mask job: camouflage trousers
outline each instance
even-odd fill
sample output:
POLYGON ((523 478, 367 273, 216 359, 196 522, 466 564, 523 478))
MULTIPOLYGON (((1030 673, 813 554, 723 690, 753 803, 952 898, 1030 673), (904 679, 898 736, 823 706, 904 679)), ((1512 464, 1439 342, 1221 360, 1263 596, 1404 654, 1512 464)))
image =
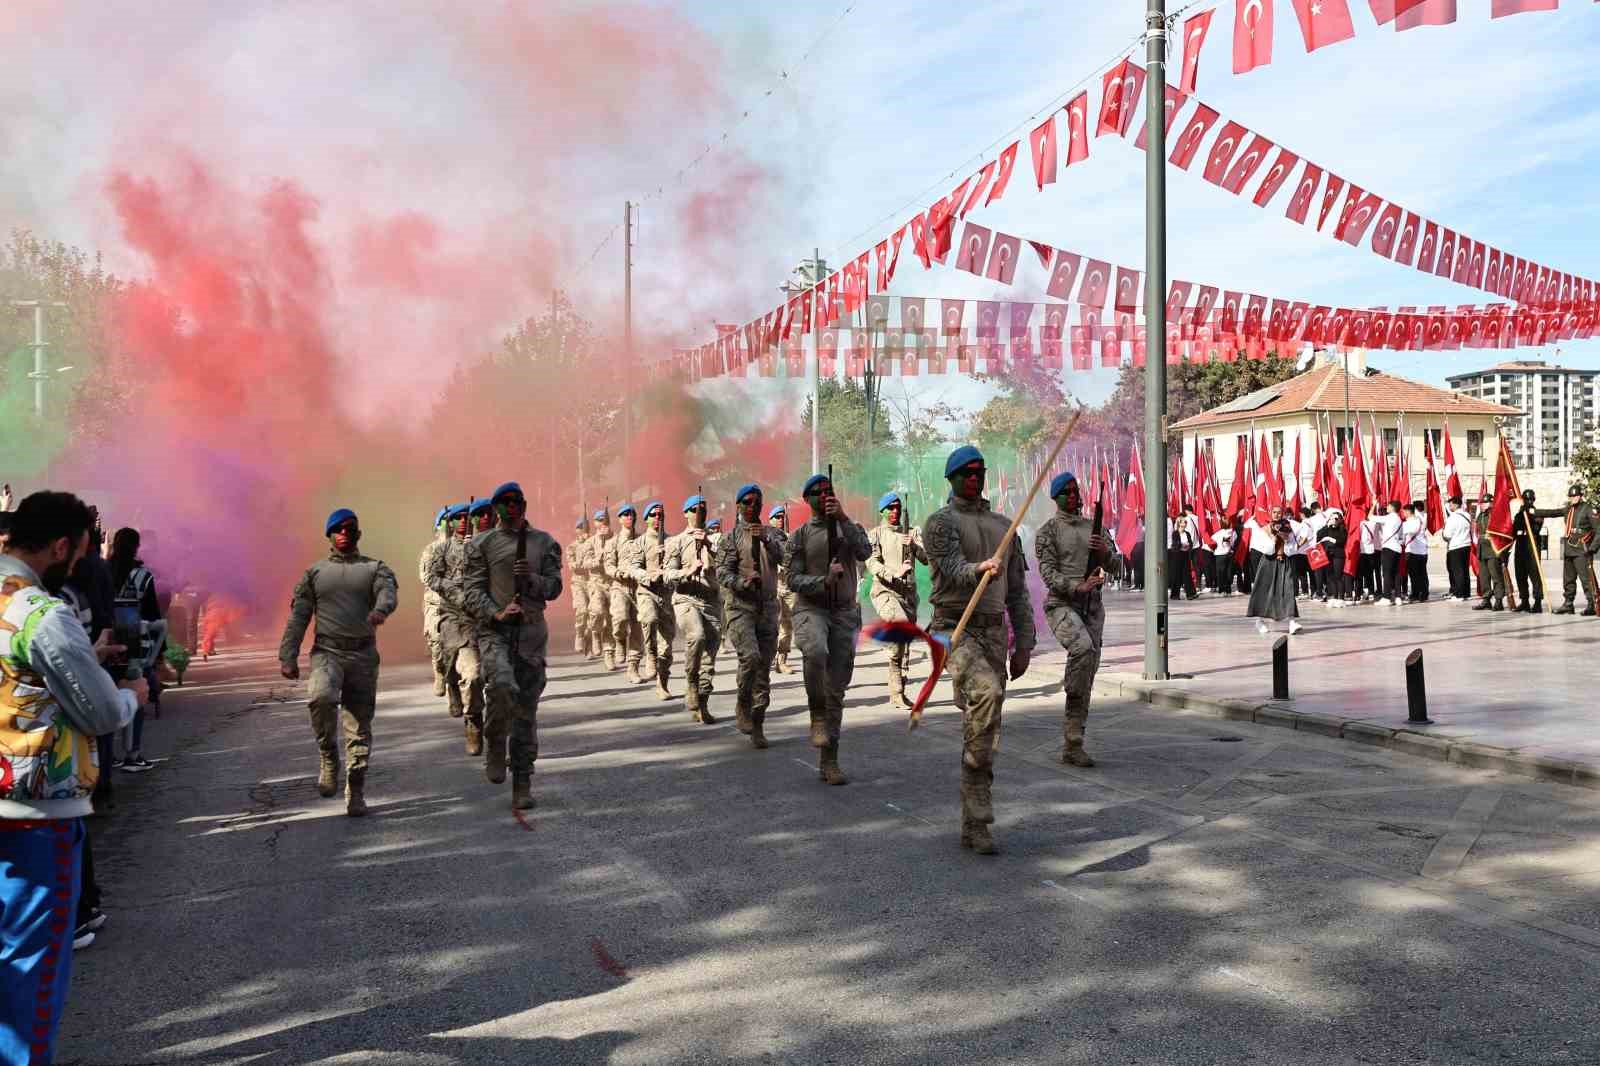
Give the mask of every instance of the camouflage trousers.
POLYGON ((838 742, 842 725, 843 698, 853 675, 856 645, 862 623, 859 605, 852 603, 832 610, 801 604, 795 610, 795 639, 803 658, 803 674, 810 716, 813 723, 822 722, 832 744, 838 742))
POLYGON ((762 724, 770 701, 770 668, 776 651, 778 607, 775 601, 760 605, 741 602, 726 608, 724 632, 738 659, 736 709, 747 716, 756 726, 762 724))
POLYGON ((469 629, 468 624, 461 620, 446 618, 440 628, 441 642, 446 670, 445 680, 448 704, 452 717, 464 716, 481 729, 483 724, 484 694, 480 652, 478 648, 475 629, 469 629))
POLYGON ((1069 743, 1083 739, 1093 683, 1101 658, 1105 612, 1099 597, 1091 597, 1086 615, 1066 604, 1053 604, 1046 607, 1046 616, 1053 633, 1067 655, 1063 683, 1065 701, 1064 736, 1069 743))
POLYGON ((793 613, 797 596, 791 591, 780 588, 778 595, 778 623, 776 653, 777 660, 787 662, 792 645, 793 631, 793 613))
POLYGON ((666 680, 673 662, 673 645, 676 635, 675 615, 668 597, 641 590, 635 602, 641 639, 644 673, 666 680))
POLYGON ((423 614, 424 634, 429 652, 436 685, 443 682, 445 673, 442 650, 439 637, 439 608, 432 604, 425 606, 423 614))
MULTIPOLYGON (((905 596, 888 589, 875 586, 871 601, 875 612, 880 619, 887 621, 915 621, 918 613, 918 601, 915 596, 905 596)), ((892 694, 897 694, 903 697, 905 692, 905 670, 910 661, 911 651, 910 644, 888 644, 889 654, 889 687, 892 694)))
POLYGON ((677 629, 683 636, 685 649, 686 701, 691 711, 704 708, 713 688, 713 670, 715 655, 721 641, 720 611, 715 606, 698 600, 679 598, 673 602, 677 629))
POLYGON ((546 685, 546 659, 548 631, 542 615, 533 615, 520 627, 497 626, 484 631, 479 638, 485 698, 484 736, 487 743, 494 746, 503 737, 509 737, 509 769, 514 774, 531 774, 538 752, 536 717, 539 699, 546 685))
POLYGON ((636 668, 641 664, 643 637, 632 590, 618 584, 609 589, 610 629, 614 653, 620 661, 626 657, 626 662, 636 668))
POLYGON ((574 619, 574 651, 581 654, 587 651, 589 646, 589 600, 586 576, 574 575, 571 582, 571 591, 574 619))
POLYGON ((591 648, 594 652, 599 653, 612 646, 610 622, 608 584, 603 576, 591 576, 586 578, 588 611, 586 616, 591 648))
POLYGON ((337 726, 342 725, 348 769, 353 772, 364 771, 369 761, 380 658, 375 645, 359 651, 347 652, 314 645, 309 656, 309 712, 316 741, 323 758, 338 760, 337 726))
MULTIPOLYGON (((1007 681, 1008 635, 1003 617, 981 618, 975 615, 963 632, 962 639, 951 652, 948 663, 957 702, 963 713, 963 736, 961 774, 962 815, 964 823, 993 823, 992 795, 993 767, 1000 741, 1002 711, 1007 681)), ((953 631, 957 618, 934 618, 935 631, 948 635, 953 631)))

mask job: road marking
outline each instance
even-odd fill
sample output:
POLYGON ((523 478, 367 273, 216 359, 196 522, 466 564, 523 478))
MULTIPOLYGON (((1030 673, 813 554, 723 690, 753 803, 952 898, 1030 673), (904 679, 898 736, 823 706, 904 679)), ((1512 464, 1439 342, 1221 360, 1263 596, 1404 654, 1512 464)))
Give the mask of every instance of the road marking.
POLYGON ((898 813, 913 818, 926 824, 932 826, 937 825, 933 821, 911 811, 891 803, 886 802, 885 806, 898 813))
POLYGON ((1470 790, 1457 809, 1449 830, 1438 839, 1423 865, 1421 873, 1424 878, 1448 878, 1455 874, 1479 837, 1504 793, 1504 785, 1481 785, 1470 790))
POLYGON ((1041 884, 1070 896, 1077 900, 1102 912, 1111 913, 1111 908, 1107 907, 1102 903, 1072 888, 1068 887, 1050 879, 1044 879, 1041 884))
POLYGON ((1270 742, 1253 752, 1248 752, 1228 763, 1222 772, 1196 785, 1181 795, 1181 800, 1185 802, 1196 802, 1210 799, 1239 778, 1242 774, 1282 748, 1286 741, 1270 742))

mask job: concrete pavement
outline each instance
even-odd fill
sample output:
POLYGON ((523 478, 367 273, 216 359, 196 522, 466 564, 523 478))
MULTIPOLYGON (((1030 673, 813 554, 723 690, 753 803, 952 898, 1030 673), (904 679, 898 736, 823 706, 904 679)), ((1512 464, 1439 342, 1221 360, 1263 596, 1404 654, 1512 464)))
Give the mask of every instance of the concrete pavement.
MULTIPOLYGON (((1132 701, 1096 701, 1089 738, 1101 765, 1087 772, 1059 766, 1060 696, 1041 667, 1013 688, 996 783, 998 858, 979 858, 957 847, 958 716, 945 698, 915 735, 885 703, 882 650, 865 651, 847 707, 841 758, 853 784, 831 789, 817 783, 797 675, 775 676, 771 750, 756 753, 729 725, 704 726, 596 665, 558 657, 541 718, 536 810, 514 819, 507 786, 488 786, 420 666, 385 666, 365 821, 314 795, 315 756, 301 686, 282 682, 265 654, 199 664, 150 730, 146 750, 173 756, 156 771, 119 780, 119 811, 94 826, 111 924, 76 964, 60 1062, 1131 1063, 1588 1062, 1600 1058, 1590 987, 1600 965, 1600 795, 1253 724, 1179 716, 1132 701)), ((715 709, 730 713, 731 658, 723 656, 715 709)))

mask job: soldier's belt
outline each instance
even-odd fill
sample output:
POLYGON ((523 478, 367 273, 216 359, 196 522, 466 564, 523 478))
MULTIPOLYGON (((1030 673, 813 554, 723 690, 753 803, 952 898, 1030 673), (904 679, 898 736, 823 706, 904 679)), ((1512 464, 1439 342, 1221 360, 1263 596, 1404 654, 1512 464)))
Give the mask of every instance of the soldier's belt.
POLYGON ((331 635, 325 635, 318 632, 314 638, 313 649, 320 648, 336 651, 347 652, 363 651, 375 645, 375 637, 370 636, 362 638, 342 638, 331 635))
MULTIPOLYGON (((1005 612, 979 612, 975 611, 969 620, 967 628, 1003 626, 1005 620, 1005 612)), ((947 613, 936 609, 931 622, 931 628, 935 630, 952 630, 960 622, 961 612, 947 613)))

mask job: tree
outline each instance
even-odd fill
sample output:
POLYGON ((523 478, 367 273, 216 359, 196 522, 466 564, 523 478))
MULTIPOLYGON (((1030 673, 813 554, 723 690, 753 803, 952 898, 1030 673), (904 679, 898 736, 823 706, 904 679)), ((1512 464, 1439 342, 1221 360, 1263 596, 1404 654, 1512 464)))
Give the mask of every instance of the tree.
POLYGON ((1571 463, 1575 477, 1585 485, 1592 497, 1600 483, 1600 450, 1592 445, 1584 445, 1572 452, 1571 463))
MULTIPOLYGON (((841 480, 866 472, 874 449, 889 449, 895 444, 895 435, 889 421, 889 410, 880 393, 875 399, 875 429, 869 441, 867 394, 861 382, 853 378, 825 379, 820 382, 819 395, 822 414, 820 432, 824 463, 831 462, 841 480)), ((812 422, 811 401, 808 397, 802 416, 802 428, 809 433, 812 422)))
MULTIPOLYGON (((1256 360, 1241 358, 1233 362, 1184 363, 1168 367, 1168 423, 1175 423, 1265 387, 1286 381, 1300 373, 1296 360, 1273 358, 1256 360)), ((1143 438, 1146 369, 1125 366, 1113 393, 1099 409, 1100 421, 1111 436, 1120 440, 1143 438)))

